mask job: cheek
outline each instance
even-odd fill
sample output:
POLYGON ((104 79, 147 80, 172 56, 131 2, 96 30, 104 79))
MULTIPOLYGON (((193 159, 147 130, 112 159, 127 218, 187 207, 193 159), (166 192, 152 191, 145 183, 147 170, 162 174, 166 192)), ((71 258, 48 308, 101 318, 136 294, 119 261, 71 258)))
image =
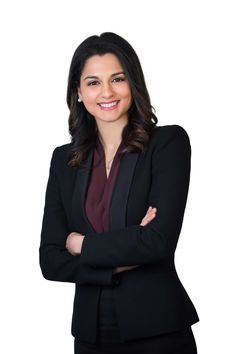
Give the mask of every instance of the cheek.
POLYGON ((124 93, 124 96, 128 104, 131 104, 132 100, 132 95, 130 89, 129 91, 129 87, 124 93))
POLYGON ((123 88, 123 96, 127 98, 127 99, 131 99, 131 95, 132 97, 131 92, 131 91, 129 87, 130 86, 127 86, 123 88))
POLYGON ((95 90, 93 91, 89 91, 85 92, 83 98, 84 96, 84 102, 86 106, 86 104, 89 105, 94 104, 95 101, 96 103, 97 94, 95 90))

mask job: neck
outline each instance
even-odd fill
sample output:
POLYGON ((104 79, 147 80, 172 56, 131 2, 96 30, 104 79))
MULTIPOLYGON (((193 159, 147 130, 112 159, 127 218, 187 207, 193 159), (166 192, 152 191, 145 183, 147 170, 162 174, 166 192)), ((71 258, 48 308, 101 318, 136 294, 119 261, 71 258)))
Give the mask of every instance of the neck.
POLYGON ((122 138, 122 132, 124 128, 127 124, 127 120, 118 120, 114 122, 97 122, 98 131, 98 135, 103 146, 106 152, 107 151, 112 151, 117 149, 121 142, 122 138))

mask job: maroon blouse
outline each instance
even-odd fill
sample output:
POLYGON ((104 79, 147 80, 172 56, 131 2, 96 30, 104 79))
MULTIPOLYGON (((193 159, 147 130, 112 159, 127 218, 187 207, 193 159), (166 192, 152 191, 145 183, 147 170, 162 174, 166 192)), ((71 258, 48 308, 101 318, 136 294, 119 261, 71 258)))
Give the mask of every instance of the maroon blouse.
POLYGON ((95 146, 94 152, 93 169, 91 175, 85 204, 85 208, 87 216, 89 220, 94 227, 95 231, 99 233, 109 231, 109 208, 113 189, 119 168, 120 162, 121 157, 123 153, 124 145, 122 141, 118 148, 114 157, 108 178, 107 178, 105 162, 105 155, 102 143, 101 143, 99 137, 95 146))

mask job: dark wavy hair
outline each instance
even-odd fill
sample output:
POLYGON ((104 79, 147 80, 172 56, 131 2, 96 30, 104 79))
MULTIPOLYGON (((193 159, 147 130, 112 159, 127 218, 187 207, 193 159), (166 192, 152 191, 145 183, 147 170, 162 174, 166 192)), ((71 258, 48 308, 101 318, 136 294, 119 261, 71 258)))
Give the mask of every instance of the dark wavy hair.
POLYGON ((145 150, 149 142, 150 136, 158 121, 156 115, 154 114, 155 110, 151 105, 149 96, 140 62, 136 53, 130 44, 123 37, 111 32, 103 32, 100 36, 94 35, 87 38, 80 44, 73 55, 69 71, 67 93, 67 103, 70 111, 69 120, 69 132, 71 136, 71 146, 68 164, 69 167, 83 166, 89 151, 95 145, 98 131, 96 121, 92 115, 87 111, 83 103, 78 103, 78 88, 80 85, 80 78, 87 59, 94 55, 103 55, 109 53, 114 54, 118 59, 124 71, 130 86, 133 101, 129 111, 128 122, 122 132, 122 140, 125 146, 125 152, 139 152, 145 150))

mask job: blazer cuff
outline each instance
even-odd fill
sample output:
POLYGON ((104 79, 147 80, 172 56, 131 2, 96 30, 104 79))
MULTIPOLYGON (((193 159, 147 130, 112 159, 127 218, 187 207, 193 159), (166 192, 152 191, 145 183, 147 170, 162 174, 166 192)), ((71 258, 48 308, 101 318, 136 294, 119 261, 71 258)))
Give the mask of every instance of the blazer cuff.
POLYGON ((82 284, 103 285, 113 285, 116 283, 116 279, 114 279, 113 274, 113 268, 104 267, 104 268, 94 266, 84 265, 80 264, 79 271, 79 283, 82 284))

